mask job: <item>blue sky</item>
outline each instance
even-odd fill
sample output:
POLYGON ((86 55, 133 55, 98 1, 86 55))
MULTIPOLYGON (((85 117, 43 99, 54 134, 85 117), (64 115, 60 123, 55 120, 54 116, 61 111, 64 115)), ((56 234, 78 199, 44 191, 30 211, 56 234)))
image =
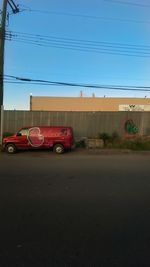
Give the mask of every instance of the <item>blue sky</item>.
MULTIPOLYGON (((60 38, 64 38, 100 42, 118 43, 123 44, 146 46, 150 46, 150 21, 149 17, 150 7, 148 7, 149 1, 143 0, 142 6, 136 4, 141 4, 140 0, 133 0, 129 1, 125 0, 115 1, 111 0, 78 0, 74 1, 68 0, 35 0, 14 0, 15 3, 19 5, 22 12, 9 16, 9 21, 6 28, 7 31, 50 36, 60 38)), ((5 62, 4 71, 5 75, 11 75, 28 78, 55 81, 79 83, 99 84, 149 86, 150 84, 150 57, 145 57, 116 55, 92 52, 71 50, 59 48, 40 46, 12 41, 5 42, 5 62)), ((45 86, 28 84, 13 84, 5 83, 4 88, 4 105, 5 109, 29 109, 29 100, 30 92, 34 96, 79 96, 81 88, 53 86, 45 86)), ((98 97, 136 97, 150 97, 150 93, 131 91, 117 91, 105 89, 90 89, 82 88, 84 96, 91 97, 93 92, 98 97)), ((9 6, 7 10, 11 13, 9 6)))

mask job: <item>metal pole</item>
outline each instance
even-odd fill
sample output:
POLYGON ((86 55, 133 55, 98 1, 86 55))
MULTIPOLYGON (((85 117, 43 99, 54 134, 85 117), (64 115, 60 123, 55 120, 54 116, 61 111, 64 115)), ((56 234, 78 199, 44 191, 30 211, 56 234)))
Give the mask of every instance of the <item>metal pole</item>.
POLYGON ((0 129, 0 145, 2 145, 3 139, 3 129, 4 115, 4 107, 5 106, 1 105, 1 114, 0 118, 1 116, 0 129))
POLYGON ((32 111, 32 94, 30 94, 30 111, 32 111))
POLYGON ((6 20, 7 4, 7 0, 3 0, 2 12, 1 17, 0 34, 0 106, 1 110, 0 117, 0 145, 2 144, 3 136, 3 109, 4 111, 3 102, 3 84, 4 66, 4 53, 5 35, 5 26, 6 20))
POLYGON ((5 36, 5 26, 6 20, 7 4, 7 0, 3 0, 3 4, 2 11, 1 19, 0 34, 0 106, 3 105, 3 82, 4 66, 4 52, 5 36))

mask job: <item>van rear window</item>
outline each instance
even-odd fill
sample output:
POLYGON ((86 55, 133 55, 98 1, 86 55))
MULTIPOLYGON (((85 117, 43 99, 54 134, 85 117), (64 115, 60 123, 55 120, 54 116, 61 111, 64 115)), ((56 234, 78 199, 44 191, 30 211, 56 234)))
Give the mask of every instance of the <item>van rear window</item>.
POLYGON ((64 128, 60 130, 60 135, 64 135, 62 136, 67 135, 67 129, 64 128))

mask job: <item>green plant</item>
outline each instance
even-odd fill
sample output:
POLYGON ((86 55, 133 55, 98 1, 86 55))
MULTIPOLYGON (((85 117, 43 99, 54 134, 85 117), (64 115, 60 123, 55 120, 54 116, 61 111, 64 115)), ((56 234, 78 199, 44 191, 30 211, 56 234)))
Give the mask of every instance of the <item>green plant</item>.
POLYGON ((110 135, 104 132, 105 133, 100 133, 99 136, 99 138, 103 140, 105 148, 107 144, 111 137, 110 136, 110 135))
POLYGON ((13 133, 8 132, 4 132, 3 134, 3 138, 8 137, 13 135, 13 133))
POLYGON ((145 137, 143 138, 139 136, 137 137, 135 136, 131 138, 121 138, 117 132, 113 132, 112 135, 110 135, 106 133, 100 133, 98 137, 102 139, 104 143, 104 147, 111 148, 125 149, 136 150, 150 150, 150 139, 147 138, 147 140, 145 137))
POLYGON ((77 141, 76 142, 75 144, 77 148, 85 148, 86 146, 85 141, 86 140, 82 139, 77 141))
POLYGON ((138 140, 136 140, 133 146, 133 149, 136 150, 150 150, 150 141, 138 140))
POLYGON ((121 140, 120 145, 119 147, 123 149, 139 150, 150 150, 150 141, 146 141, 141 139, 131 140, 123 139, 125 140, 121 140))
POLYGON ((115 133, 114 131, 110 137, 110 141, 114 144, 114 143, 118 143, 120 140, 121 139, 118 133, 115 131, 115 133))

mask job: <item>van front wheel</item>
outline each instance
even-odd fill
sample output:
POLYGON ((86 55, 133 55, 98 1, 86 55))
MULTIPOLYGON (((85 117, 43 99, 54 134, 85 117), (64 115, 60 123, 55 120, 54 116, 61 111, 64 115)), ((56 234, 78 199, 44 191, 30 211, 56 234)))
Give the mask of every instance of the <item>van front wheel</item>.
POLYGON ((11 144, 8 144, 6 147, 6 152, 10 154, 14 154, 16 152, 16 148, 15 145, 11 144))
POLYGON ((63 145, 59 144, 56 144, 53 149, 54 152, 58 154, 60 154, 64 153, 64 149, 63 145))

